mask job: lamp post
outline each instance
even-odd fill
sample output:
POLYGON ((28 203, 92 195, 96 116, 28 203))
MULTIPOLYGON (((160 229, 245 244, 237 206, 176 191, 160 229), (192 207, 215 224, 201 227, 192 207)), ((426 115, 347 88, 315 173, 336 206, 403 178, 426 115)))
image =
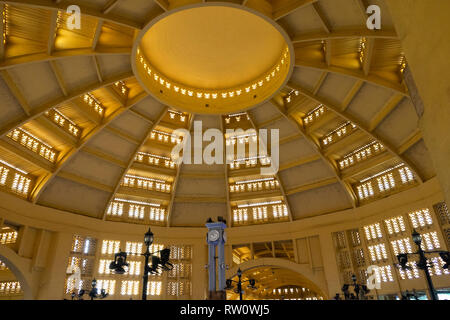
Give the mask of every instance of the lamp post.
MULTIPOLYGON (((150 251, 150 247, 152 244, 154 239, 154 235, 149 228, 144 237, 144 243, 146 246, 146 251, 142 254, 145 258, 144 273, 143 277, 142 294, 142 300, 147 300, 148 275, 149 273, 154 274, 158 274, 161 270, 165 271, 169 271, 173 269, 173 264, 169 263, 170 255, 170 249, 168 248, 155 252, 151 253, 150 251), (152 267, 149 266, 149 261, 151 257, 152 267), (159 253, 160 257, 156 256, 156 254, 159 253)), ((130 265, 126 261, 127 253, 121 251, 115 254, 115 259, 110 265, 110 269, 114 271, 114 273, 119 274, 123 274, 127 271, 123 268, 130 265)))
POLYGON ((144 239, 144 243, 146 246, 146 250, 144 254, 142 255, 145 257, 144 270, 143 283, 142 300, 147 300, 147 296, 148 276, 149 271, 150 273, 150 268, 148 265, 150 256, 152 255, 150 252, 150 246, 152 245, 154 238, 154 234, 152 233, 150 227, 146 233, 145 232, 144 239))
MULTIPOLYGON (((101 289, 100 294, 98 294, 98 289, 96 288, 97 284, 97 280, 94 278, 91 283, 92 288, 91 289, 88 294, 91 300, 98 299, 96 298, 102 299, 106 298, 108 295, 108 293, 106 293, 105 289, 101 289)), ((78 293, 73 292, 71 295, 71 299, 73 300, 76 298, 79 300, 83 300, 83 297, 86 292, 84 289, 80 289, 78 293)))
POLYGON ((236 281, 231 279, 227 279, 226 282, 226 288, 224 289, 228 290, 232 289, 232 282, 237 283, 237 288, 235 292, 238 293, 239 293, 240 299, 241 300, 243 300, 243 295, 242 284, 248 282, 250 288, 255 288, 255 283, 257 282, 253 279, 251 279, 244 281, 242 281, 242 272, 240 268, 237 271, 238 281, 236 281))
POLYGON ((432 280, 428 268, 428 262, 426 256, 428 254, 439 254, 442 259, 444 260, 445 264, 442 268, 448 269, 450 257, 449 251, 442 251, 438 250, 432 251, 424 251, 421 246, 422 238, 420 234, 414 229, 412 234, 412 238, 413 242, 417 245, 418 249, 415 253, 403 253, 396 256, 402 269, 411 269, 407 265, 408 259, 408 255, 419 255, 419 260, 416 265, 420 269, 424 271, 426 280, 428 285, 428 289, 431 300, 438 300, 437 294, 432 282, 432 280))
MULTIPOLYGON (((362 285, 357 283, 357 279, 355 274, 353 274, 352 277, 352 284, 344 284, 341 290, 344 294, 345 301, 346 300, 360 300, 364 299, 365 295, 370 292, 366 285, 362 285), (354 290, 354 294, 349 292, 349 286, 353 286, 354 290)), ((339 294, 336 294, 335 299, 339 301, 339 294)))

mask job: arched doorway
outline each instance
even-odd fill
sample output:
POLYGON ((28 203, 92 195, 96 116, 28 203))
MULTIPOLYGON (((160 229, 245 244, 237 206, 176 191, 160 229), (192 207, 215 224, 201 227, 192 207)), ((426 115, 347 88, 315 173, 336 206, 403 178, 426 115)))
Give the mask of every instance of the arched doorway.
POLYGON ((0 300, 17 300, 24 299, 29 300, 33 299, 33 296, 30 284, 30 278, 26 268, 28 264, 24 261, 11 249, 4 245, 0 245, 0 300))
MULTIPOLYGON (((324 281, 318 277, 312 271, 306 267, 287 260, 274 258, 266 258, 262 259, 251 260, 234 267, 227 272, 227 277, 237 281, 237 271, 239 267, 243 272, 243 280, 256 279, 256 289, 247 288, 247 283, 242 287, 246 292, 244 299, 275 299, 279 300, 286 299, 302 299, 306 300, 327 299, 326 289, 324 281)), ((227 299, 231 300, 238 299, 239 295, 232 290, 227 293, 227 299)))

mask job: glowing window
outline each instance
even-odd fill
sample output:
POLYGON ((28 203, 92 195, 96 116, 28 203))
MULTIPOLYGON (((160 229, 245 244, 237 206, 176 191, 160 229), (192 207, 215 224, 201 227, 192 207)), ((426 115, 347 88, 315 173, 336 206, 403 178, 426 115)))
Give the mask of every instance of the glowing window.
POLYGON ((109 269, 110 263, 114 260, 100 259, 99 262, 98 273, 102 275, 104 274, 108 275, 112 273, 111 272, 110 267, 109 269))
POLYGON ((364 227, 365 234, 368 241, 382 238, 382 234, 380 224, 378 223, 374 223, 376 224, 369 225, 364 227))
POLYGON ((326 147, 348 135, 358 128, 355 125, 349 121, 348 121, 324 136, 321 140, 322 146, 326 147))
POLYGON ((126 252, 130 255, 141 255, 142 253, 143 243, 139 242, 126 242, 126 252))
POLYGON ((21 294, 22 292, 21 287, 19 282, 15 281, 10 281, 6 282, 0 282, 0 296, 8 296, 12 295, 21 294))
POLYGON ((3 232, 0 232, 0 244, 12 244, 16 242, 18 237, 18 232, 16 231, 8 231, 10 230, 8 227, 7 231, 3 232))
POLYGON ((412 224, 414 228, 419 228, 432 225, 434 223, 433 222, 429 209, 421 209, 423 210, 419 210, 412 212, 409 213, 409 217, 412 224))
POLYGON ((383 261, 387 259, 387 255, 385 245, 383 244, 376 244, 378 245, 369 246, 368 248, 370 253, 371 259, 374 262, 379 261, 383 261))
POLYGON ((93 109, 99 116, 103 117, 105 109, 103 105, 98 101, 92 93, 89 93, 85 94, 83 99, 86 104, 93 108, 93 109))
POLYGON ((103 289, 111 296, 115 294, 115 290, 116 280, 107 280, 99 279, 101 280, 97 280, 97 288, 99 292, 103 289))
POLYGON ((393 282, 394 280, 392 273, 392 270, 390 265, 387 265, 383 266, 377 266, 379 267, 375 268, 375 272, 376 278, 378 282, 393 282))
POLYGON ((373 142, 357 149, 349 154, 348 154, 338 161, 341 170, 352 166, 360 162, 370 158, 377 154, 381 153, 385 149, 383 145, 377 141, 373 141, 373 142))
POLYGON ((305 117, 303 117, 303 123, 307 126, 311 124, 315 121, 320 118, 326 113, 327 109, 321 104, 309 112, 307 113, 305 117))
POLYGON ((386 219, 385 222, 389 235, 392 235, 404 232, 406 231, 406 229, 403 217, 402 216, 398 216, 390 219, 386 219))
POLYGON ((162 282, 160 281, 149 281, 147 287, 147 294, 153 296, 160 296, 161 294, 162 286, 162 282))
POLYGON ((108 240, 103 240, 102 245, 101 253, 105 255, 111 255, 119 252, 120 246, 120 241, 108 240))
POLYGON ((404 270, 401 268, 399 268, 399 273, 402 280, 411 279, 418 279, 420 276, 419 271, 417 267, 415 262, 408 262, 406 265, 410 267, 412 269, 408 269, 404 270))
POLYGON ((438 249, 441 247, 440 242, 437 235, 437 232, 430 232, 421 235, 422 237, 422 242, 421 247, 425 250, 431 250, 438 249))
POLYGON ((107 213, 108 215, 117 216, 122 216, 123 212, 123 208, 124 204, 120 202, 111 202, 108 208, 107 213))
POLYGON ((138 295, 139 293, 139 281, 126 280, 121 282, 121 289, 120 294, 123 295, 129 295, 127 296, 138 295))
POLYGON ((372 184, 370 181, 357 186, 357 188, 358 196, 360 200, 363 200, 374 196, 374 192, 373 189, 372 184))
POLYGON ((409 238, 404 238, 400 239, 391 241, 392 248, 395 256, 396 256, 401 253, 412 253, 412 251, 411 242, 409 238))
POLYGON ((7 137, 18 143, 47 160, 53 163, 56 161, 58 153, 54 148, 40 139, 29 132, 21 128, 17 128, 7 134, 7 137))

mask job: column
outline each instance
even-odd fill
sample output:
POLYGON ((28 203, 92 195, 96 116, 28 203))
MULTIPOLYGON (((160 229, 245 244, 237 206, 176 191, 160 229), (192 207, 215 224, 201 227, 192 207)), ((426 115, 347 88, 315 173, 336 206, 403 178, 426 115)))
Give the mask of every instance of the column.
POLYGON ((409 70, 405 73, 406 77, 405 82, 407 83, 420 118, 420 126, 424 140, 428 148, 447 203, 450 203, 450 172, 449 168, 450 150, 450 84, 449 80, 450 68, 449 58, 450 54, 450 41, 448 41, 448 30, 450 30, 450 0, 434 0, 430 1, 418 0, 386 0, 391 15, 405 54, 409 70), (415 87, 411 85, 412 79, 408 79, 409 71, 415 83, 415 87), (423 116, 421 110, 421 101, 423 105, 423 116))

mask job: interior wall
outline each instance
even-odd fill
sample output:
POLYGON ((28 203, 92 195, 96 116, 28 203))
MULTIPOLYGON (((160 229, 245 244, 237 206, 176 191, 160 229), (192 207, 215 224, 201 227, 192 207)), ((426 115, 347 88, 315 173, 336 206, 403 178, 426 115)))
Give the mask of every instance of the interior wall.
POLYGON ((424 105, 424 111, 420 121, 420 128, 434 164, 438 178, 442 186, 446 201, 450 202, 450 172, 449 168, 450 146, 450 138, 448 131, 450 120, 450 85, 448 78, 450 67, 448 60, 450 53, 450 44, 447 31, 450 30, 450 22, 448 15, 450 4, 449 0, 435 0, 431 1, 415 0, 386 0, 404 51, 408 65, 410 69, 420 97, 424 105))
MULTIPOLYGON (((226 248, 227 264, 232 265, 232 245, 253 242, 293 240, 295 255, 290 261, 310 275, 311 281, 325 293, 325 297, 333 297, 340 289, 343 284, 339 274, 332 234, 334 232, 356 228, 393 216, 426 207, 431 209, 435 203, 442 201, 443 196, 436 178, 415 188, 358 208, 286 223, 228 228, 227 232, 228 238, 226 248)), ((28 265, 30 284, 34 297, 38 299, 63 299, 67 264, 71 248, 73 235, 89 236, 98 239, 113 239, 142 242, 142 236, 147 230, 147 226, 105 221, 76 215, 44 207, 34 205, 4 193, 0 193, 0 216, 3 221, 20 225, 20 231, 18 242, 9 248, 19 260, 28 265)), ((207 253, 205 239, 206 228, 174 228, 152 227, 155 237, 155 241, 166 245, 177 244, 191 245, 193 249, 192 270, 192 299, 202 299, 206 297, 207 279, 204 267, 207 262, 207 253)), ((403 282, 402 287, 398 285, 389 287, 387 292, 397 293, 408 287, 425 288, 424 278, 409 285, 403 282)), ((437 288, 450 287, 450 280, 448 276, 434 280, 437 288)), ((446 247, 446 239, 440 230, 439 237, 444 248, 446 247)), ((434 217, 437 225, 438 219, 434 217)))

